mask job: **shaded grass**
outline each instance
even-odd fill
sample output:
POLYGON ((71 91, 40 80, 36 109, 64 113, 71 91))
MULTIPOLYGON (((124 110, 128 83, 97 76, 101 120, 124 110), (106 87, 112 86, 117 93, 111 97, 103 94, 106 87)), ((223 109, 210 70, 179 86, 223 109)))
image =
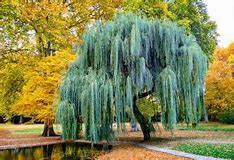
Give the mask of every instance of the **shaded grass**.
POLYGON ((178 130, 183 130, 188 131, 186 130, 197 131, 219 131, 230 132, 234 132, 234 125, 229 125, 220 123, 216 123, 215 122, 211 123, 201 123, 196 127, 192 127, 190 126, 188 127, 184 125, 178 125, 178 130))
POLYGON ((223 158, 234 159, 234 144, 216 144, 198 143, 181 143, 183 144, 178 144, 174 149, 181 151, 188 152, 186 153, 191 153, 199 155, 208 156, 219 158, 223 158))
POLYGON ((178 130, 183 130, 188 131, 186 130, 197 131, 219 131, 230 132, 234 132, 234 128, 208 128, 200 127, 192 128, 194 127, 189 127, 187 128, 178 128, 178 130))

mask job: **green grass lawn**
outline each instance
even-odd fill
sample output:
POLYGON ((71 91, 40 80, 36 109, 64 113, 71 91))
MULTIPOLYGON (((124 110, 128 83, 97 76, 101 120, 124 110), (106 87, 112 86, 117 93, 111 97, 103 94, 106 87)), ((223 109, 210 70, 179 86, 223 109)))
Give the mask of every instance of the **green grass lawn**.
POLYGON ((229 125, 215 122, 211 122, 209 123, 201 123, 196 127, 190 127, 192 126, 187 127, 186 125, 178 125, 178 130, 189 130, 193 131, 191 130, 202 131, 221 131, 230 132, 234 132, 234 125, 229 125))
POLYGON ((42 133, 43 129, 41 128, 34 128, 32 129, 18 129, 13 132, 16 134, 35 134, 40 135, 42 133))
MULTIPOLYGON (((13 134, 31 134, 38 135, 42 134, 44 127, 44 125, 42 124, 31 124, 27 125, 23 124, 22 125, 6 124, 0 124, 0 129, 5 129, 9 131, 13 134)), ((61 129, 60 125, 54 125, 54 129, 57 134, 60 134, 61 133, 61 129)))
POLYGON ((199 155, 209 156, 213 157, 220 158, 234 159, 234 144, 216 144, 198 143, 181 143, 183 144, 178 144, 174 149, 181 151, 188 152, 186 153, 191 153, 199 155))

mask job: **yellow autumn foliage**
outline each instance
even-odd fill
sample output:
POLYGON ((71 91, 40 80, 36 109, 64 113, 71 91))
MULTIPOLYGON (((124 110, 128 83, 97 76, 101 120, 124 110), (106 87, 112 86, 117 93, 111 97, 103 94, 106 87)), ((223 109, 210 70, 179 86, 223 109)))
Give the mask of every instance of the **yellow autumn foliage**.
POLYGON ((206 80, 206 95, 205 99, 206 105, 208 112, 212 119, 217 119, 220 115, 234 113, 234 43, 233 43, 229 46, 230 47, 217 49, 214 55, 214 60, 209 69, 209 71, 206 80))
POLYGON ((49 56, 44 58, 40 60, 32 67, 26 72, 24 76, 26 83, 23 87, 20 97, 19 101, 13 106, 12 110, 14 113, 34 118, 40 121, 54 121, 54 107, 56 102, 56 98, 60 82, 62 76, 66 70, 70 62, 74 60, 75 56, 70 49, 66 49, 68 50, 63 50, 59 52, 54 56, 49 56))
MULTIPOLYGON (((26 48, 31 48, 35 47, 42 54, 47 47, 49 42, 53 50, 58 50, 63 49, 71 46, 78 41, 80 41, 80 38, 83 34, 84 29, 91 21, 99 19, 110 19, 122 4, 122 0, 78 0, 80 1, 74 0, 67 1, 59 0, 25 1, 19 0, 1 0, 0 5, 3 9, 2 10, 7 13, 6 19, 9 21, 2 22, 4 26, 8 26, 8 30, 14 33, 14 30, 8 25, 12 23, 17 29, 16 31, 23 35, 20 38, 21 41, 29 38, 29 46, 26 48), (25 28, 23 30, 22 26, 25 28)), ((15 35, 11 37, 17 37, 15 35)))

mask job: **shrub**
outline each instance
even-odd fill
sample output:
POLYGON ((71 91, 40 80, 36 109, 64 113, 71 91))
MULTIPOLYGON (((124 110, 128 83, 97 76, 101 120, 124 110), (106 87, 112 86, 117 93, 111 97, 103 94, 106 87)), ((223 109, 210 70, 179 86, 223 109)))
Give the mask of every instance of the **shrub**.
POLYGON ((228 113, 222 114, 218 116, 218 120, 223 123, 228 124, 234 124, 234 112, 232 112, 228 113))

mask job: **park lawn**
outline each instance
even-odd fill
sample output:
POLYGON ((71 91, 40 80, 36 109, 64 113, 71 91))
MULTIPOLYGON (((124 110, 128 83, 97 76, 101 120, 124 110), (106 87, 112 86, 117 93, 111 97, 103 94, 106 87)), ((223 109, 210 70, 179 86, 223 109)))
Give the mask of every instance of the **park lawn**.
POLYGON ((179 125, 177 126, 178 130, 183 130, 187 131, 185 130, 198 131, 219 131, 230 132, 234 132, 234 125, 232 124, 233 125, 219 123, 217 122, 211 122, 207 123, 201 123, 197 125, 199 126, 195 127, 190 127, 192 126, 187 127, 186 125, 179 125))
MULTIPOLYGON (((27 134, 38 135, 42 134, 44 126, 44 124, 26 124, 18 125, 10 124, 6 123, 8 124, 0 124, 0 129, 4 129, 9 131, 12 134, 27 134)), ((61 133, 61 129, 60 125, 54 125, 54 129, 56 133, 60 134, 61 133)))
MULTIPOLYGON (((219 131, 230 132, 234 132, 234 125, 228 125, 220 123, 212 122, 208 122, 210 123, 200 123, 196 128, 190 127, 192 126, 188 127, 185 125, 179 125, 177 126, 178 130, 183 131, 219 131)), ((5 129, 9 131, 13 134, 38 134, 40 135, 42 133, 44 125, 42 124, 29 124, 17 125, 11 124, 5 123, 7 124, 0 124, 0 129, 5 129)), ((59 125, 54 125, 54 129, 56 133, 61 133, 61 126, 59 125)))
MULTIPOLYGON (((179 130, 181 129, 179 129, 174 132, 174 136, 171 135, 170 132, 164 131, 160 125, 161 130, 161 134, 155 135, 150 141, 144 142, 151 145, 154 145, 160 147, 164 147, 173 149, 175 147, 179 144, 188 143, 192 141, 192 142, 199 141, 199 142, 204 140, 211 141, 217 141, 234 142, 234 125, 225 125, 225 124, 209 122, 208 124, 206 123, 202 123, 198 126, 204 130, 186 129, 179 130), (210 127, 211 128, 213 129, 211 131, 210 127)), ((187 128, 187 126, 184 126, 178 125, 177 128, 187 128)), ((134 140, 133 138, 129 137, 129 141, 134 140)))
POLYGON ((234 159, 234 144, 215 144, 201 143, 197 143, 193 142, 195 143, 185 143, 179 144, 173 149, 177 150, 182 151, 189 153, 192 153, 198 155, 209 156, 217 158, 221 158, 234 159))

